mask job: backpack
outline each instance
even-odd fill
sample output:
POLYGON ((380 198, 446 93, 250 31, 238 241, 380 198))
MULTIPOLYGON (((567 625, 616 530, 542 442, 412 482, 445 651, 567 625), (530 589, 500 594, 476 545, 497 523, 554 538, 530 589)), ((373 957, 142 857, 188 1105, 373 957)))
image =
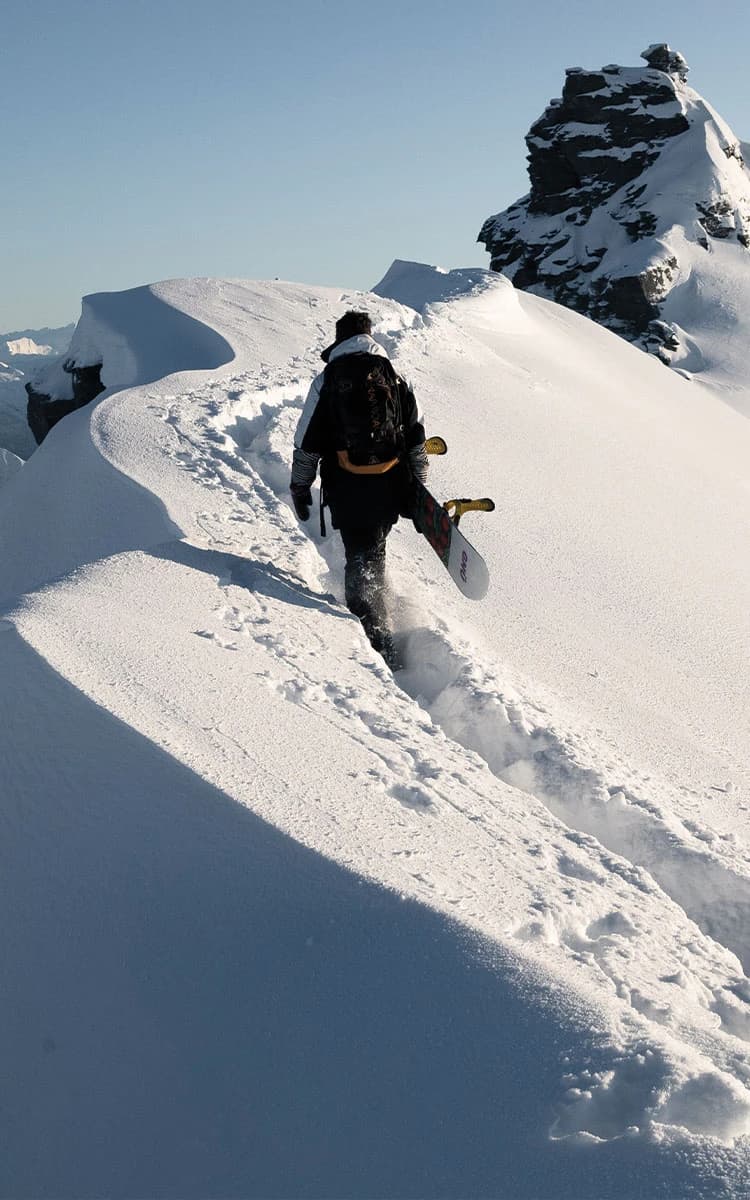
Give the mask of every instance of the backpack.
POLYGON ((338 453, 340 464, 349 470, 377 473, 379 467, 387 469, 404 453, 405 446, 399 378, 389 360, 383 356, 359 353, 344 356, 329 363, 325 369, 322 393, 328 404, 333 449, 338 453))

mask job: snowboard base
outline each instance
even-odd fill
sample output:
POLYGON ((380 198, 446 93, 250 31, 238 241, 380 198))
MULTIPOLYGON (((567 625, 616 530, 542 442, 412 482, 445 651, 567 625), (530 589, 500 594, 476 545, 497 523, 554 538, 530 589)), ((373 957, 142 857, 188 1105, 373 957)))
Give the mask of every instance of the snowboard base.
POLYGON ((444 506, 439 503, 423 484, 415 480, 414 489, 414 508, 413 515, 415 523, 440 559, 462 594, 471 600, 482 600, 486 594, 489 586, 489 572, 485 561, 464 536, 444 506))

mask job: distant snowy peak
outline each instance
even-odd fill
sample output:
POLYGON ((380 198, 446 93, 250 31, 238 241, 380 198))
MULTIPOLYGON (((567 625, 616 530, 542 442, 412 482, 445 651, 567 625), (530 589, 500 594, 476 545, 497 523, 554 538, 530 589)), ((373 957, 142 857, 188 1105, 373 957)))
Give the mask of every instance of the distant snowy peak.
POLYGON ((0 334, 0 358, 5 359, 16 357, 47 357, 64 353, 68 346, 75 327, 73 323, 63 327, 17 330, 0 334))
POLYGON ((718 114, 686 83, 688 68, 683 56, 661 42, 642 52, 647 66, 635 69, 609 65, 598 71, 569 68, 561 99, 553 100, 528 133, 530 194, 485 222, 478 237, 491 254, 491 268, 511 278, 516 286, 575 308, 670 362, 681 346, 683 323, 665 318, 662 306, 669 293, 707 259, 716 243, 734 247, 739 275, 745 270, 750 301, 750 175, 745 167, 742 144, 718 114))
POLYGON ((72 324, 64 327, 34 330, 28 329, 0 334, 0 371, 5 379, 20 379, 41 366, 47 367, 47 360, 60 356, 68 349, 75 326, 72 324))
POLYGON ((29 337, 23 337, 15 340, 8 340, 6 344, 9 355, 14 356, 18 355, 29 356, 33 355, 46 356, 54 355, 56 352, 52 346, 46 345, 39 345, 29 337))

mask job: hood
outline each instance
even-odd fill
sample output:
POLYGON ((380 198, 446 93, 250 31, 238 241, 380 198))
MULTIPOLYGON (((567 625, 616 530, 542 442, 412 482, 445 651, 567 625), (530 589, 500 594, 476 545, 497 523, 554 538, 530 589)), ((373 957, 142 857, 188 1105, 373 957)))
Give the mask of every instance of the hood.
POLYGON ((333 359, 351 354, 370 354, 388 357, 383 347, 367 334, 358 334, 339 343, 335 342, 321 353, 321 357, 325 363, 333 359))

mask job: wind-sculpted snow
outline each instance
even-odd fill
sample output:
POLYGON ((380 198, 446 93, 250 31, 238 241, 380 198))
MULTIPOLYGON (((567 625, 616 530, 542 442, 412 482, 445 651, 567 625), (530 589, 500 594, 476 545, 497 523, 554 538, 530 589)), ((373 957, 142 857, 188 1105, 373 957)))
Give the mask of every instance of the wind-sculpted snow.
MULTIPOLYGON (((135 486, 128 471, 117 472, 107 451, 107 396, 136 383, 143 384, 182 372, 216 368, 232 359, 232 348, 218 332, 171 302, 169 284, 84 298, 82 319, 68 348, 71 357, 83 363, 103 362, 102 379, 107 389, 93 412, 87 409, 71 414, 55 428, 53 440, 39 448, 14 484, 13 506, 23 519, 4 521, 0 526, 0 557, 4 561, 0 596, 27 591, 98 558, 179 535, 178 527, 169 520, 158 494, 135 486), (46 486, 52 472, 55 485, 46 486)), ((129 454, 136 458, 148 448, 136 444, 140 432, 135 424, 125 432, 129 454)), ((55 361, 48 376, 40 376, 40 386, 56 394, 55 377, 63 368, 55 361)))
POLYGON ((459 269, 451 271, 423 264, 396 259, 383 278, 372 290, 375 295, 391 299, 421 312, 427 305, 445 302, 468 295, 487 286, 485 271, 480 268, 459 269))
MULTIPOLYGON (((726 717, 742 710, 743 673, 719 639, 741 644, 747 609, 745 561, 727 552, 740 544, 750 431, 742 418, 591 324, 485 276, 436 280, 426 268, 399 277, 421 312, 382 297, 285 284, 172 284, 155 294, 220 331, 232 362, 107 393, 91 413, 66 418, 22 473, 57 495, 70 568, 55 582, 28 547, 42 533, 19 505, 15 479, 0 492, 1 524, 20 526, 6 553, 19 598, 6 605, 0 636, 4 780, 10 797, 2 846, 4 885, 14 900, 2 934, 14 984, 5 1018, 3 1109, 26 1115, 6 1136, 3 1188, 9 1194, 590 1197, 743 1194, 750 1115, 750 985, 744 973, 749 875, 742 733, 726 717), (439 495, 494 492, 498 511, 465 527, 493 568, 489 601, 470 614, 415 531, 400 525, 390 540, 393 600, 408 669, 394 680, 344 607, 339 543, 297 523, 286 499, 293 428, 335 317, 352 303, 373 312, 377 335, 414 382, 431 427, 451 448, 432 474, 439 495), (74 456, 77 487, 60 487, 74 456)), ((138 346, 115 342, 119 362, 138 361, 138 346)))

